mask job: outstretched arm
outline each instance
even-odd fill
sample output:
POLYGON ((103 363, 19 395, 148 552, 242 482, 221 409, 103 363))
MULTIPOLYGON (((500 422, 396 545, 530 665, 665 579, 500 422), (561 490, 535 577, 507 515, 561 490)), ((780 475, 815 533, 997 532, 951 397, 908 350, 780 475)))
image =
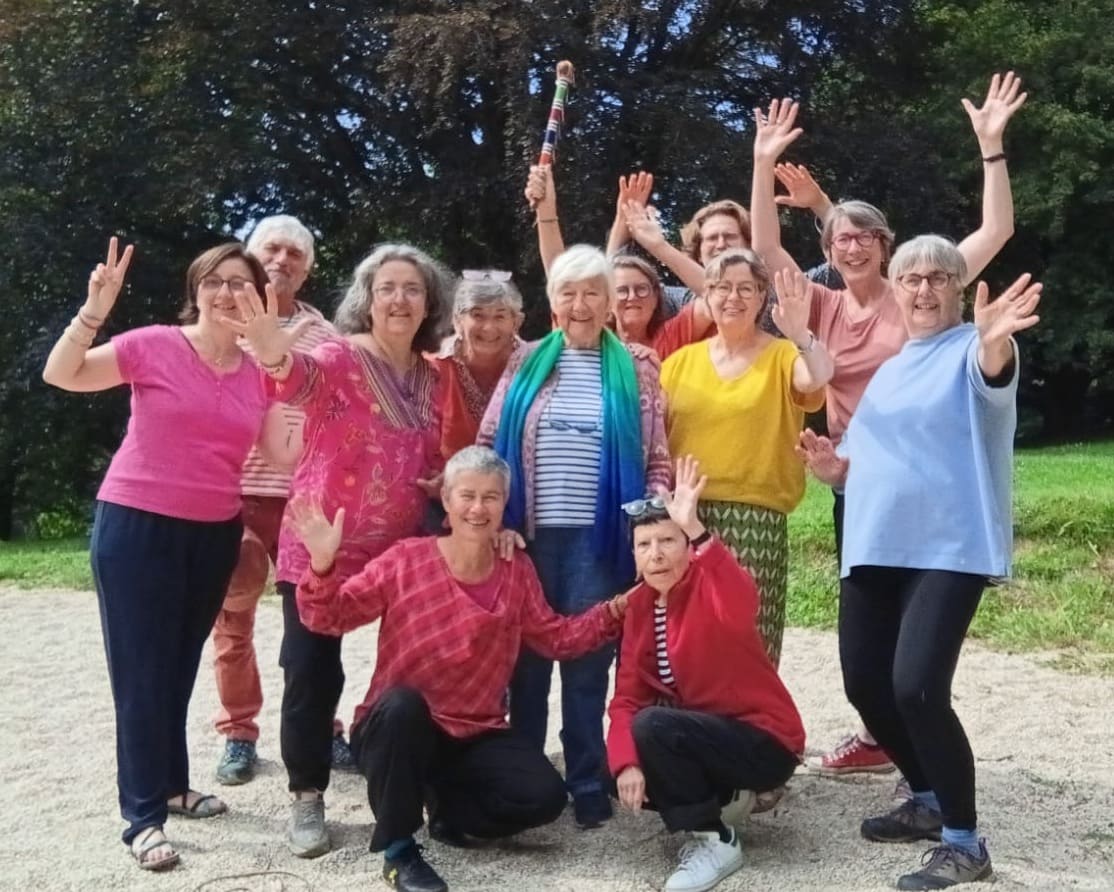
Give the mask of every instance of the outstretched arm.
POLYGON ((781 245, 780 228, 775 199, 775 167, 779 156, 804 132, 795 126, 798 104, 789 100, 772 100, 767 114, 760 109, 754 109, 755 124, 754 157, 751 203, 752 249, 764 260, 771 274, 781 270, 799 271, 799 266, 781 245))
POLYGON ((606 254, 609 258, 619 253, 630 240, 631 235, 627 225, 624 208, 627 201, 633 201, 642 205, 648 205, 653 187, 653 173, 639 172, 626 176, 619 176, 615 216, 607 241, 606 254))
POLYGON ((553 262, 565 249, 558 218, 556 194, 551 165, 535 165, 531 167, 525 192, 527 200, 535 210, 535 225, 537 229, 539 249, 544 269, 547 273, 553 262))
POLYGON ((1031 275, 1026 273, 1021 276, 1004 292, 991 303, 988 297, 988 288, 985 282, 980 282, 977 287, 974 310, 974 320, 979 336, 978 364, 985 378, 991 381, 1001 376, 1014 360, 1013 334, 1037 325, 1039 318, 1035 313, 1040 299, 1042 284, 1031 281, 1031 275))
POLYGON ((704 288, 704 271, 702 266, 687 254, 670 244, 665 237, 655 208, 631 200, 624 203, 624 214, 628 229, 633 237, 643 249, 673 272, 683 284, 697 295, 702 295, 704 288))
POLYGON ((978 109, 967 98, 961 99, 977 138, 984 169, 984 182, 981 226, 958 245, 966 261, 967 271, 966 285, 975 280, 1014 233, 1014 210, 1007 164, 1003 149, 1003 134, 1008 121, 1025 102, 1028 93, 1020 92, 1021 80, 1011 71, 1002 76, 994 73, 983 105, 978 109))
POLYGON ((116 237, 111 237, 105 262, 99 263, 90 275, 87 297, 83 306, 51 350, 43 371, 43 378, 46 383, 72 392, 93 392, 107 389, 125 383, 117 360, 115 347, 110 343, 90 350, 91 343, 116 302, 133 253, 133 245, 128 245, 118 259, 118 242, 116 237))

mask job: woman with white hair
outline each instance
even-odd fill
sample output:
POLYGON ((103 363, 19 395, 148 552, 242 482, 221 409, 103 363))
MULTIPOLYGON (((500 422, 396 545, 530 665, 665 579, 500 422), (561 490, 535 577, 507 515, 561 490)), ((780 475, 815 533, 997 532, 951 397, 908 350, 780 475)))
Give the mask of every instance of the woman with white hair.
POLYGON ((818 479, 844 492, 847 522, 842 554, 839 623, 840 656, 846 693, 870 731, 906 776, 914 796, 889 813, 862 821, 862 836, 880 842, 942 840, 919 871, 900 877, 898 889, 935 889, 990 877, 990 858, 977 833, 974 761, 968 740, 951 704, 951 683, 965 636, 987 583, 1010 574, 1012 547, 1011 477, 1019 359, 1013 335, 1036 324, 1041 287, 1025 274, 992 303, 985 282, 977 286, 973 323, 962 323, 963 283, 969 278, 965 258, 954 244, 940 236, 920 236, 900 246, 890 262, 889 278, 910 339, 873 374, 836 453, 831 440, 805 431, 799 452, 818 479))
MULTIPOLYGON (((324 343, 307 354, 294 349, 292 332, 281 327, 275 300, 240 302, 245 322, 237 326, 270 377, 270 388, 276 397, 305 411, 305 449, 294 474, 290 498, 317 502, 331 515, 342 507, 348 512, 344 539, 337 554, 337 573, 346 578, 398 540, 419 533, 428 497, 441 467, 439 413, 436 398, 436 373, 421 353, 436 349, 449 306, 449 277, 433 259, 411 246, 387 244, 377 247, 355 270, 353 280, 335 316, 335 326, 344 338, 324 343)), ((289 788, 295 795, 288 838, 291 850, 300 857, 315 857, 329 851, 322 795, 329 782, 334 713, 343 685, 340 637, 312 633, 300 620, 294 590, 309 566, 309 554, 290 526, 289 506, 280 535, 277 586, 283 596, 285 627, 280 659, 285 675, 281 727, 282 756, 289 775, 289 788)))
POLYGON ((474 443, 486 408, 513 352, 523 345, 517 334, 524 319, 522 297, 508 272, 497 270, 465 270, 455 290, 453 312, 454 334, 443 343, 440 352, 428 358, 440 372, 441 402, 441 449, 446 460, 463 448, 474 443))
MULTIPOLYGON (((908 334, 886 270, 896 239, 881 210, 863 201, 845 201, 832 206, 824 218, 820 241, 824 255, 844 281, 840 291, 813 284, 809 328, 831 349, 836 369, 826 389, 827 434, 838 444, 870 379, 881 364, 899 351, 908 334)), ((984 167, 981 225, 958 244, 967 266, 963 286, 974 280, 1013 235, 1014 211, 1002 135, 1009 121, 1028 96, 1020 90, 1020 79, 1009 71, 1003 76, 993 75, 982 107, 962 99, 978 144, 984 167)), ((799 268, 782 246, 774 195, 777 159, 803 132, 796 127, 797 103, 774 100, 766 113, 755 110, 754 168, 751 206, 754 249, 773 271, 799 268)), ((846 738, 820 761, 820 772, 831 774, 892 770, 892 761, 864 729, 846 738)), ((843 495, 836 491, 832 505, 837 555, 841 551, 844 527, 843 495)))
MULTIPOLYGON (((553 332, 511 359, 480 426, 479 443, 492 445, 511 467, 512 479, 505 519, 508 526, 524 532, 548 602, 559 614, 577 613, 622 589, 634 579, 622 504, 670 483, 671 476, 656 358, 635 356, 606 326, 615 298, 611 266, 600 250, 579 244, 560 254, 549 269, 547 291, 556 326, 553 332)), ((577 822, 586 827, 597 826, 612 815, 611 803, 604 788, 605 756, 602 721, 614 646, 609 645, 561 666, 563 730, 567 785, 572 793, 577 822)), ((541 749, 545 743, 552 661, 524 649, 511 689, 511 724, 541 749)))

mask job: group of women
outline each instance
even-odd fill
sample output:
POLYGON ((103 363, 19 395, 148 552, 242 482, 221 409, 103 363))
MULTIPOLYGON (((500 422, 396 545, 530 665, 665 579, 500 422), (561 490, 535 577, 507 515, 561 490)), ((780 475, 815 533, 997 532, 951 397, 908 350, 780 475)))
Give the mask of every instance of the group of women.
MULTIPOLYGON (((950 704, 950 684, 964 635, 986 583, 1010 572, 1010 458, 1019 361, 1012 335, 1034 324, 1040 286, 1023 277, 993 302, 980 284, 972 323, 962 323, 962 292, 1011 236, 1013 214, 1001 134, 1025 96, 1013 74, 994 76, 982 107, 964 100, 985 165, 983 224, 959 244, 923 235, 897 248, 883 214, 865 201, 822 207, 821 250, 845 285, 835 291, 809 281, 780 243, 773 183, 780 176, 803 205, 808 179, 776 162, 799 135, 796 103, 781 100, 756 113, 751 210, 720 200, 697 213, 680 250, 667 244, 650 201, 652 177, 622 179, 609 248, 633 240, 686 285, 676 313, 653 265, 637 256, 562 245, 551 169, 533 168, 525 193, 535 208, 554 330, 534 343, 521 342, 522 299, 505 272, 466 272, 457 285, 425 252, 404 245, 380 245, 360 264, 335 318, 338 336, 307 352, 296 347, 304 325, 284 325, 273 287, 256 260, 235 243, 205 251, 189 268, 183 326, 141 328, 89 349, 120 292, 132 252, 111 240, 107 259, 91 275, 87 300, 50 354, 45 380, 78 392, 130 384, 133 416, 98 497, 91 551, 117 716, 119 789, 127 842, 141 868, 166 869, 179 859, 162 830, 168 813, 202 818, 225 805, 190 788, 184 717, 204 641, 219 610, 239 540, 239 472, 274 400, 305 411, 304 442, 278 544, 277 577, 284 604, 282 750, 294 795, 288 844, 306 858, 329 850, 324 818, 333 719, 342 683, 340 623, 305 622, 320 572, 353 579, 393 545, 421 533, 430 497, 453 501, 444 463, 472 442, 490 446, 506 466, 500 519, 521 534, 550 609, 567 616, 584 612, 640 579, 630 598, 609 743, 602 725, 613 646, 598 636, 561 662, 565 781, 579 825, 593 828, 610 817, 613 783, 624 805, 658 807, 669 829, 694 831, 667 890, 708 890, 741 864, 738 840, 725 817, 744 791, 775 792, 803 755, 801 722, 776 673, 784 628, 788 557, 786 518, 803 497, 806 466, 832 487, 841 572, 840 648, 846 691, 877 745, 902 770, 913 796, 892 812, 863 821, 862 835, 878 841, 940 840, 922 868, 899 879, 899 889, 940 888, 989 876, 990 858, 977 834, 972 751, 950 704), (708 619, 716 616, 745 643, 714 648, 732 657, 710 668, 707 650, 724 632, 708 619), (755 754, 751 770, 708 761, 724 748, 755 754), (802 431, 804 416, 827 405, 828 437, 802 431), (307 514, 333 520, 327 548, 307 514), (683 764, 684 785, 665 768, 683 764), (680 457, 675 491, 670 456, 680 457), (439 339, 450 317, 456 336, 439 339)), ((509 686, 511 728, 539 752, 545 741, 553 649, 534 652, 526 635, 509 686)), ((401 889, 447 889, 434 872, 385 873, 401 889)), ((428 866, 405 839, 376 839, 389 858, 428 866)), ((450 525, 491 524, 449 509, 450 525)), ((471 732, 441 725, 452 738, 471 732)))

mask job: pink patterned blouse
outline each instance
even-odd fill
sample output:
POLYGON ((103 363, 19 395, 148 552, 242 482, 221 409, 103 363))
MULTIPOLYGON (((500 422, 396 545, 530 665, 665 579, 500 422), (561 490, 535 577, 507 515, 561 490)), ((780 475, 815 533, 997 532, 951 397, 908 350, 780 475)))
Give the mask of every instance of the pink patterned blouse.
MULTIPOLYGON (((428 498, 415 481, 432 477, 441 470, 438 378, 431 364, 420 360, 401 379, 388 363, 346 340, 324 342, 309 354, 295 351, 292 372, 284 382, 269 381, 269 389, 278 399, 302 408, 306 415, 304 452, 292 478, 291 503, 303 498, 319 502, 330 520, 339 506, 347 509, 343 537, 336 559, 336 572, 341 580, 360 571, 373 558, 400 539, 419 534, 428 498)), ((289 522, 289 505, 281 528, 276 580, 297 584, 310 564, 308 554, 289 522)))

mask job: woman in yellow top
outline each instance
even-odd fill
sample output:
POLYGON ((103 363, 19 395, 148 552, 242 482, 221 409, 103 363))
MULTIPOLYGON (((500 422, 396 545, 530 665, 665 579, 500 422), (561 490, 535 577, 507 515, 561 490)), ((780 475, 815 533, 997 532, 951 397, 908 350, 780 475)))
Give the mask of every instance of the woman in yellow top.
POLYGON ((776 338, 759 327, 770 289, 770 278, 762 261, 749 250, 731 249, 715 257, 706 267, 705 296, 718 331, 716 336, 675 351, 662 366, 661 382, 668 401, 667 430, 671 455, 693 454, 709 478, 698 511, 703 524, 725 543, 757 582, 760 597, 759 630, 772 663, 778 665, 784 628, 788 556, 787 517, 804 495, 805 471, 794 451, 806 412, 818 411, 824 403, 824 388, 834 372, 829 353, 808 329, 810 298, 807 279, 798 272, 777 275, 778 301, 771 315, 785 338, 776 338))

